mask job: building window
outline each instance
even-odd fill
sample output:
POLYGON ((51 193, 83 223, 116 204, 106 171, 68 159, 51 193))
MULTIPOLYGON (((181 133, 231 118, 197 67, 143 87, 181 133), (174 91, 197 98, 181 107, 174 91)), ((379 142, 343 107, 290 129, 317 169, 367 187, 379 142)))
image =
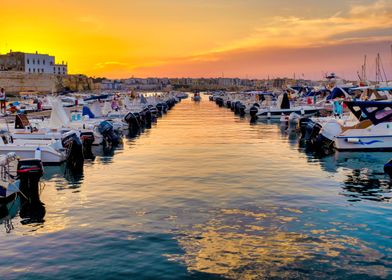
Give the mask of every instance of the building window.
POLYGON ((34 74, 35 72, 35 67, 33 70, 34 74))
POLYGON ((44 69, 43 68, 41 69, 42 73, 44 73, 44 69))
POLYGON ((33 64, 35 64, 35 59, 33 59, 33 64))
POLYGON ((27 59, 27 64, 29 64, 29 59, 27 59))
POLYGON ((43 65, 45 65, 45 59, 43 59, 43 65))
POLYGON ((31 70, 29 67, 29 72, 30 74, 31 70))
POLYGON ((38 58, 37 60, 37 64, 40 64, 40 60, 38 58))

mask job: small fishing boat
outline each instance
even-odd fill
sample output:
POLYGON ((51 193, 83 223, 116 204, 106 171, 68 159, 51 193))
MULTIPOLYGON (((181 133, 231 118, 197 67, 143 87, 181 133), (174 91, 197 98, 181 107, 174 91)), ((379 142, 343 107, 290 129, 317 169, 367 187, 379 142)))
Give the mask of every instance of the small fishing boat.
POLYGON ((201 98, 200 93, 195 93, 193 97, 192 96, 192 100, 197 102, 201 101, 201 98))

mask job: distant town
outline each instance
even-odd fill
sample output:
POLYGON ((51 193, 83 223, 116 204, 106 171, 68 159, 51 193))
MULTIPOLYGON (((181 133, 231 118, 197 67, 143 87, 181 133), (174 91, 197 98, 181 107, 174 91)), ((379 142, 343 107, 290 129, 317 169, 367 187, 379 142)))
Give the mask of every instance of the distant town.
POLYGON ((0 54, 0 86, 5 87, 7 91, 12 93, 29 92, 35 91, 45 93, 51 93, 68 91, 123 90, 158 91, 183 90, 182 91, 237 90, 275 88, 281 88, 287 85, 316 85, 320 82, 302 79, 288 78, 258 79, 223 78, 144 78, 110 79, 103 77, 91 77, 81 74, 68 74, 68 64, 63 61, 61 63, 57 63, 54 55, 34 53, 15 52, 11 50, 6 54, 0 54))

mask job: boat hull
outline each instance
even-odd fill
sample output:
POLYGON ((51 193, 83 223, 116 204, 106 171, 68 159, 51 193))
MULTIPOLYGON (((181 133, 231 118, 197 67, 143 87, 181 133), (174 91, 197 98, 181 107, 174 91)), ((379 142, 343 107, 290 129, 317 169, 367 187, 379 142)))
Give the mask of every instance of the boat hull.
POLYGON ((301 116, 302 117, 308 117, 313 115, 319 112, 321 110, 317 108, 313 109, 291 109, 271 110, 263 110, 256 115, 260 119, 275 119, 279 120, 282 116, 283 115, 290 115, 291 113, 295 113, 301 116))
MULTIPOLYGON (((46 165, 58 165, 65 161, 66 157, 65 153, 57 152, 57 151, 53 149, 47 149, 47 147, 40 147, 41 151, 41 158, 42 162, 46 165)), ((13 146, 7 147, 8 146, 3 146, 0 151, 0 155, 5 155, 11 152, 15 152, 16 156, 22 159, 28 159, 35 158, 35 149, 28 148, 22 147, 17 147, 13 146)))
POLYGON ((335 139, 335 148, 340 151, 349 150, 377 150, 381 151, 388 150, 392 150, 392 135, 385 135, 383 136, 337 136, 335 139))

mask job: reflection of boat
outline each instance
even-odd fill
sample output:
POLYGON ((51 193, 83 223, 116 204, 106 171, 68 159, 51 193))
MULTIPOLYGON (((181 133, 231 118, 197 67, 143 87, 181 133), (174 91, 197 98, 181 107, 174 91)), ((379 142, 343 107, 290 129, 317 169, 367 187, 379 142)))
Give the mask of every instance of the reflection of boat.
POLYGON ((391 178, 392 176, 392 160, 389 160, 384 166, 384 172, 388 174, 391 178))
POLYGON ((378 174, 383 174, 383 166, 391 157, 391 153, 383 153, 373 152, 365 153, 358 152, 338 151, 332 155, 320 158, 320 164, 325 171, 335 173, 341 168, 354 170, 355 169, 366 169, 370 172, 378 174))
POLYGON ((364 200, 381 201, 386 201, 389 199, 391 191, 390 184, 385 175, 383 169, 384 163, 388 161, 391 157, 389 153, 370 152, 365 154, 360 152, 336 152, 334 155, 323 157, 319 159, 321 167, 324 170, 331 173, 344 176, 342 189, 344 190, 339 194, 349 197, 350 201, 364 200))

